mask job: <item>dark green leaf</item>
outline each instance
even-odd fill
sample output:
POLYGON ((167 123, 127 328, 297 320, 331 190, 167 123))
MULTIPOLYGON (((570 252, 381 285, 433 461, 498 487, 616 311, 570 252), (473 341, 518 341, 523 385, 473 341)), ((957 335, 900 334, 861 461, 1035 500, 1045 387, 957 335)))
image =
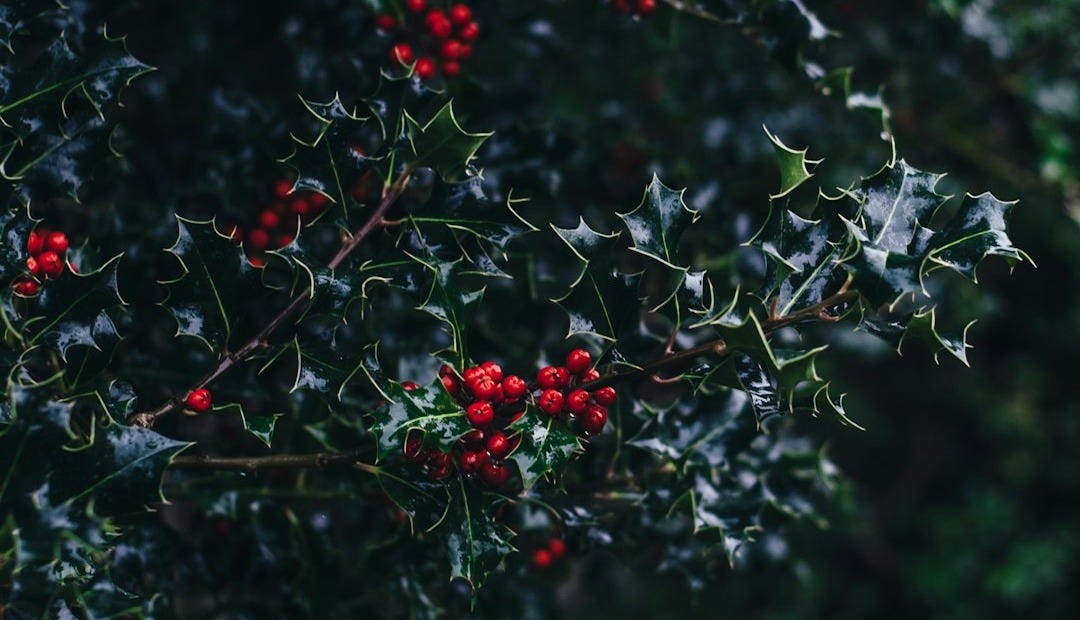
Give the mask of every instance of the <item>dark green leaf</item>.
POLYGON ((454 115, 452 101, 444 106, 430 119, 422 125, 406 113, 406 130, 411 150, 406 161, 414 166, 433 168, 446 183, 458 183, 473 173, 470 164, 480 146, 493 133, 469 133, 462 129, 454 115))
POLYGON ((407 434, 414 429, 423 435, 425 444, 449 450, 455 441, 471 429, 463 409, 443 387, 440 381, 408 392, 397 383, 389 383, 386 390, 387 402, 374 412, 370 429, 377 441, 379 460, 402 451, 407 434))
POLYGON ((521 443, 509 457, 517 464, 525 489, 529 489, 540 479, 549 474, 560 474, 566 467, 573 455, 582 449, 578 437, 567 428, 564 422, 546 414, 541 413, 535 406, 528 405, 524 414, 511 428, 521 437, 521 443))

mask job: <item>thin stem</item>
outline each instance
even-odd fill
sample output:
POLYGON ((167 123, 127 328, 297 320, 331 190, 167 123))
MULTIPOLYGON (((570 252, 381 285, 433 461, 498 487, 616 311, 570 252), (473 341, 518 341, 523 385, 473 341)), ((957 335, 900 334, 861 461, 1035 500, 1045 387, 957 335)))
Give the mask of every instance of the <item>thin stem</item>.
MULTIPOLYGON (((289 304, 277 314, 254 336, 236 351, 226 352, 221 356, 216 366, 197 382, 191 390, 205 387, 235 366, 248 359, 252 354, 268 345, 269 337, 310 298, 311 288, 307 286, 301 293, 291 300, 289 304)), ((327 265, 329 269, 336 269, 359 245, 371 232, 385 225, 387 221, 384 216, 404 191, 412 170, 406 168, 398 178, 385 189, 382 200, 363 225, 345 242, 327 265)), ((183 401, 177 397, 173 397, 155 409, 134 414, 129 420, 132 425, 150 428, 162 417, 183 406, 183 401)))
MULTIPOLYGON (((709 356, 720 358, 728 355, 731 351, 721 338, 682 351, 665 354, 639 368, 616 372, 579 386, 580 388, 591 391, 606 386, 648 377, 655 377, 661 382, 667 381, 659 378, 659 372, 683 366, 698 358, 709 356)), ((837 319, 827 312, 832 309, 855 299, 858 295, 857 291, 850 290, 851 279, 849 278, 836 293, 814 305, 781 317, 770 317, 762 323, 762 330, 766 336, 779 329, 808 320, 817 320, 832 321, 837 319)))
POLYGON ((169 465, 172 469, 241 471, 251 473, 267 469, 320 469, 336 465, 349 465, 358 463, 360 458, 360 450, 343 452, 326 452, 307 454, 283 454, 253 457, 216 457, 203 455, 199 456, 183 456, 175 458, 169 465))

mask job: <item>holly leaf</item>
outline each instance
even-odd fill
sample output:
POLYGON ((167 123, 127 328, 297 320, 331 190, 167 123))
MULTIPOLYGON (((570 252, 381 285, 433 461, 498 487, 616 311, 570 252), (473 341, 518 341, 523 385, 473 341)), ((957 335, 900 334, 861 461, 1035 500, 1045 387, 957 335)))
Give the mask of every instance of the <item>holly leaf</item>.
POLYGON ((563 423, 548 415, 542 413, 530 403, 526 408, 523 416, 510 427, 521 439, 520 444, 509 457, 517 464, 525 490, 529 489, 540 479, 549 474, 557 474, 563 472, 574 454, 582 451, 580 440, 563 423))
POLYGON ((434 531, 441 540, 449 561, 451 572, 451 579, 458 578, 464 579, 475 590, 482 586, 488 574, 514 549, 509 542, 510 530, 495 520, 491 503, 483 494, 469 486, 460 477, 449 486, 451 497, 447 515, 434 531))
POLYGON ((94 272, 78 274, 67 271, 60 277, 44 286, 40 295, 33 300, 36 304, 32 317, 26 324, 28 345, 42 344, 56 351, 66 360, 70 349, 76 346, 84 346, 99 350, 116 336, 116 330, 106 310, 124 304, 117 289, 117 272, 120 256, 115 256, 94 272))
POLYGON ((475 173, 470 164, 480 146, 492 133, 469 133, 462 129, 453 111, 452 101, 448 101, 431 119, 422 125, 405 112, 406 134, 411 152, 405 155, 406 162, 415 167, 428 167, 434 169, 446 183, 458 183, 475 173))
POLYGON ((447 261, 431 255, 424 259, 412 257, 432 271, 433 275, 427 297, 418 308, 446 324, 446 329, 451 337, 450 354, 463 365, 468 358, 466 338, 466 332, 472 317, 484 294, 484 289, 472 291, 464 290, 459 282, 462 266, 462 259, 447 261))
POLYGON ((774 134, 770 132, 768 128, 762 125, 766 135, 772 144, 780 175, 780 187, 778 192, 769 196, 774 200, 788 194, 813 176, 812 172, 809 168, 820 164, 822 160, 810 160, 806 156, 808 149, 796 150, 787 146, 774 134))
POLYGON ((227 346, 240 315, 237 308, 241 301, 248 300, 260 291, 261 286, 257 268, 252 267, 232 240, 218 232, 213 221, 196 221, 177 216, 178 236, 173 245, 166 250, 178 260, 181 272, 177 278, 163 282, 169 286, 169 295, 162 305, 170 312, 177 323, 177 335, 194 337, 213 351, 227 346))
POLYGON ((956 214, 941 231, 934 234, 927 242, 927 258, 935 264, 952 269, 977 283, 976 267, 988 256, 1002 256, 1012 264, 1024 261, 1033 262, 1026 253, 1014 246, 1007 233, 1007 224, 1010 213, 1016 202, 1001 201, 988 192, 975 196, 968 194, 964 198, 956 214))
POLYGON ((370 470, 376 475, 381 487, 398 507, 408 515, 413 530, 426 532, 439 525, 445 519, 451 499, 446 483, 423 480, 417 480, 415 472, 411 472, 402 467, 391 467, 384 465, 380 467, 374 467, 370 470))
POLYGON ((300 390, 311 390, 332 401, 339 402, 347 383, 360 372, 364 364, 365 351, 355 352, 343 350, 337 343, 334 325, 322 323, 317 329, 309 326, 283 351, 294 354, 297 368, 295 381, 289 392, 300 390))
POLYGON ((0 211, 0 254, 0 282, 6 282, 10 279, 26 272, 26 259, 28 255, 26 248, 27 239, 30 231, 34 226, 34 222, 30 217, 27 209, 13 209, 0 211))
POLYGON ((654 175, 644 194, 641 203, 633 210, 627 213, 617 214, 623 221, 633 241, 630 250, 651 258, 673 269, 684 270, 685 266, 679 264, 676 255, 678 243, 685 230, 698 219, 699 213, 687 207, 682 198, 685 190, 675 191, 665 185, 654 175))
POLYGON ((464 410, 442 386, 440 380, 411 391, 404 390, 399 383, 389 382, 385 389, 387 402, 375 411, 369 429, 377 440, 378 460, 402 450, 408 433, 414 430, 422 434, 425 445, 436 446, 448 451, 455 441, 471 429, 464 410))
POLYGON ((453 239, 455 231, 466 233, 501 250, 505 250, 509 243, 529 232, 537 230, 517 214, 513 207, 513 201, 509 200, 504 204, 496 203, 488 198, 484 191, 482 180, 474 177, 455 184, 437 184, 431 199, 426 204, 427 208, 408 215, 408 221, 429 244, 439 245, 453 239))
POLYGON ((609 341, 615 341, 628 327, 640 309, 640 302, 636 293, 636 277, 620 273, 614 262, 614 255, 618 245, 618 233, 607 235, 596 232, 581 219, 575 229, 552 228, 562 241, 567 244, 581 263, 581 272, 566 295, 554 300, 567 314, 569 319, 568 337, 577 334, 592 334, 609 341))

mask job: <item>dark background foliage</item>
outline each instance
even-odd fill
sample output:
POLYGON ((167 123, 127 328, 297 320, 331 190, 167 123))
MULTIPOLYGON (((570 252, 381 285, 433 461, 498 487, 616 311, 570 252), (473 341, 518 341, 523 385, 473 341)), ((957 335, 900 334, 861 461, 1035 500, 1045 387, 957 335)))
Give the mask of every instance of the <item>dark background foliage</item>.
MULTIPOLYGON (((845 407, 865 432, 822 418, 798 420, 799 429, 823 440, 848 482, 829 506, 824 530, 805 520, 787 524, 784 538, 768 535, 730 569, 722 559, 661 573, 631 545, 575 544, 572 561, 558 571, 536 576, 519 560, 480 593, 482 617, 995 618, 1065 618, 1080 613, 1073 586, 1080 578, 1080 518, 1071 494, 1080 474, 1080 413, 1072 384, 1080 330, 1077 221, 1080 216, 1080 65, 1080 3, 991 0, 931 2, 832 2, 809 7, 839 36, 809 43, 805 58, 826 68, 851 66, 858 91, 883 91, 898 152, 920 169, 945 172, 949 193, 989 190, 1001 199, 1019 199, 1011 234, 1040 267, 985 264, 980 271, 982 297, 969 299, 983 318, 969 331, 971 369, 949 358, 934 367, 930 350, 913 343, 901 357, 861 335, 832 336, 834 348, 820 363, 849 395, 845 407)), ((484 31, 464 76, 448 86, 464 128, 496 132, 478 154, 488 191, 530 197, 521 212, 527 219, 571 228, 582 215, 598 230, 616 227, 615 213, 633 208, 654 171, 671 187, 689 187, 685 201, 704 216, 682 245, 686 257, 718 274, 753 273, 760 268, 752 251, 732 251, 765 219, 777 176, 763 126, 826 162, 816 171, 826 188, 875 172, 891 151, 873 110, 850 109, 818 88, 784 46, 806 26, 781 12, 762 28, 719 25, 662 7, 654 18, 640 21, 616 17, 600 2, 475 2, 484 31)), ((158 282, 174 265, 163 249, 176 237, 172 212, 198 220, 216 214, 250 220, 286 166, 277 162, 292 150, 289 133, 309 134, 312 120, 300 101, 353 100, 374 90, 387 43, 374 34, 370 5, 342 0, 177 3, 145 0, 84 6, 86 23, 107 23, 110 34, 125 34, 131 55, 158 69, 123 91, 116 142, 125 159, 99 166, 78 207, 63 199, 41 205, 40 215, 60 217, 103 258, 122 252, 120 292, 139 321, 121 322, 129 340, 114 364, 151 403, 189 385, 188 365, 206 365, 209 354, 190 342, 178 347, 158 282)), ((162 617, 282 617, 408 613, 397 596, 432 596, 453 615, 467 613, 467 595, 441 582, 441 567, 405 562, 401 545, 370 549, 395 527, 370 497, 349 497, 330 509, 280 506, 258 500, 286 490, 269 474, 252 485, 258 491, 221 493, 216 514, 203 512, 216 487, 165 489, 177 501, 116 550, 117 581, 138 593, 165 592, 154 608, 162 617), (323 538, 350 541, 334 558, 325 558, 323 538), (428 595, 409 589, 423 580, 438 584, 428 595)), ((511 272, 539 274, 531 301, 509 288, 492 287, 476 323, 472 355, 499 355, 524 367, 563 338, 564 319, 544 300, 560 293, 566 266, 516 262, 511 251, 511 272)), ((415 359, 438 335, 431 319, 390 311, 355 328, 373 339, 386 334, 384 367, 398 379, 428 380, 432 369, 415 359)), ((288 394, 289 372, 252 372, 222 387, 252 415, 318 407, 288 394)), ((262 447, 234 417, 168 420, 159 430, 171 436, 212 443, 221 453, 255 452, 262 447)), ((628 525, 610 530, 612 537, 641 535, 628 525)))

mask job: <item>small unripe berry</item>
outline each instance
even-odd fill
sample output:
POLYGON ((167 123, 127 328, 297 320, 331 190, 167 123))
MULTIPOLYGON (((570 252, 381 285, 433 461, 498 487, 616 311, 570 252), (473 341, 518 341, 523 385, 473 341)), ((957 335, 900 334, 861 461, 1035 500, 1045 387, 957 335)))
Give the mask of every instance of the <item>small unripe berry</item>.
POLYGON ((571 374, 578 375, 588 370, 591 364, 591 355, 585 349, 575 349, 568 354, 566 358, 566 368, 571 374))
POLYGON ((426 7, 426 0, 406 0, 405 5, 408 12, 416 14, 420 13, 424 11, 426 7))
POLYGON ((498 458, 503 458, 510 452, 512 445, 510 441, 504 433, 496 431, 488 436, 486 443, 487 452, 493 457, 498 458))
POLYGON ((547 389, 539 397, 537 403, 540 409, 552 416, 558 415, 562 410, 564 402, 564 398, 562 393, 555 389, 547 389))
POLYGON ((19 279, 12 282, 12 287, 16 295, 23 297, 31 297, 37 294, 39 289, 38 283, 29 279, 19 279))
POLYGON ((602 431, 606 423, 608 415, 607 411, 604 407, 597 405, 591 405, 583 415, 578 417, 583 431, 588 435, 597 435, 602 431))
POLYGON ((509 375, 504 378, 502 382, 502 387, 505 398, 512 400, 520 399, 527 391, 527 385, 523 379, 515 375, 509 375))
POLYGON ((261 227, 268 230, 277 228, 281 222, 279 215, 272 210, 265 210, 260 213, 258 220, 261 227))
POLYGON ((569 374, 566 368, 560 367, 547 366, 541 369, 537 374, 537 382, 542 388, 551 389, 556 389, 565 387, 568 383, 569 379, 569 374))
POLYGON ((617 397, 617 392, 612 386, 605 386, 594 391, 592 395, 598 404, 605 406, 610 406, 616 403, 617 397))
POLYGON ((565 405, 567 410, 575 416, 586 411, 589 405, 590 399, 590 394, 586 391, 582 389, 575 389, 568 394, 565 399, 565 405))
POLYGON ((442 64, 442 68, 443 74, 447 77, 455 77, 460 74, 461 68, 460 64, 455 61, 447 61, 442 64))
POLYGON ((492 378, 484 376, 469 384, 470 391, 476 398, 484 400, 491 400, 495 398, 499 395, 499 387, 492 378))
POLYGON ((64 233, 59 231, 55 231, 48 234, 44 240, 44 246, 46 250, 50 250, 59 254, 64 254, 68 249, 69 243, 68 239, 64 233))
POLYGON ((459 33, 461 40, 467 42, 472 42, 478 37, 480 30, 478 25, 474 20, 462 27, 459 33))
POLYGON ((501 381, 503 378, 503 372, 500 366, 496 363, 492 361, 486 361, 479 366, 483 369, 487 376, 497 382, 501 381))
POLYGON ((471 474, 479 473, 482 468, 488 461, 488 453, 481 450, 476 451, 467 451, 462 453, 459 458, 458 463, 460 468, 464 473, 471 474))
POLYGON ((531 559, 533 567, 539 570, 543 570, 547 568, 551 565, 553 559, 551 553, 546 549, 537 549, 532 553, 532 557, 531 559))
POLYGON ((187 396, 185 402, 188 408, 196 412, 203 412, 211 408, 211 394, 209 390, 205 388, 199 388, 190 392, 187 396))
POLYGON ((26 260, 26 264, 27 270, 31 275, 38 276, 41 274, 41 268, 40 264, 37 259, 33 256, 29 256, 26 260))
POLYGON ((488 401, 478 401, 469 405, 466 412, 469 423, 476 427, 484 427, 490 424, 494 419, 494 410, 488 401))
POLYGON ((470 8, 465 3, 459 3, 452 6, 449 12, 449 17, 453 24, 460 26, 465 25, 470 21, 472 16, 470 8))
POLYGON ((553 538, 548 545, 548 549, 553 559, 561 558, 565 553, 565 544, 563 540, 558 538, 553 538))
POLYGON ((280 179, 274 183, 273 190, 274 195, 279 198, 283 198, 288 195, 294 185, 289 179, 280 179))
POLYGON ((393 16, 385 14, 376 15, 376 24, 377 28, 383 31, 390 31, 394 29, 396 25, 396 21, 393 16))
POLYGON ((32 256, 36 256, 42 252, 44 248, 44 235, 43 235, 37 231, 31 231, 28 236, 27 243, 27 247, 28 253, 32 256))
POLYGON ((509 477, 509 471, 505 466, 488 461, 481 469, 480 475, 482 480, 488 485, 493 488, 500 488, 505 484, 509 477))
POLYGON ((63 271, 63 262, 57 253, 53 251, 46 250, 37 257, 37 261, 41 271, 45 276, 50 278, 59 276, 63 271))
POLYGON ((401 382, 401 386, 404 391, 413 391, 421 387, 416 383, 412 381, 406 380, 408 381, 401 382))
POLYGON ((407 65, 411 63, 414 57, 412 47, 404 43, 400 43, 393 46, 391 50, 391 59, 403 65, 407 65))
POLYGON ((269 247, 270 241, 269 233, 265 230, 257 228, 249 232, 248 237, 248 245, 254 250, 259 252, 264 251, 269 247))

